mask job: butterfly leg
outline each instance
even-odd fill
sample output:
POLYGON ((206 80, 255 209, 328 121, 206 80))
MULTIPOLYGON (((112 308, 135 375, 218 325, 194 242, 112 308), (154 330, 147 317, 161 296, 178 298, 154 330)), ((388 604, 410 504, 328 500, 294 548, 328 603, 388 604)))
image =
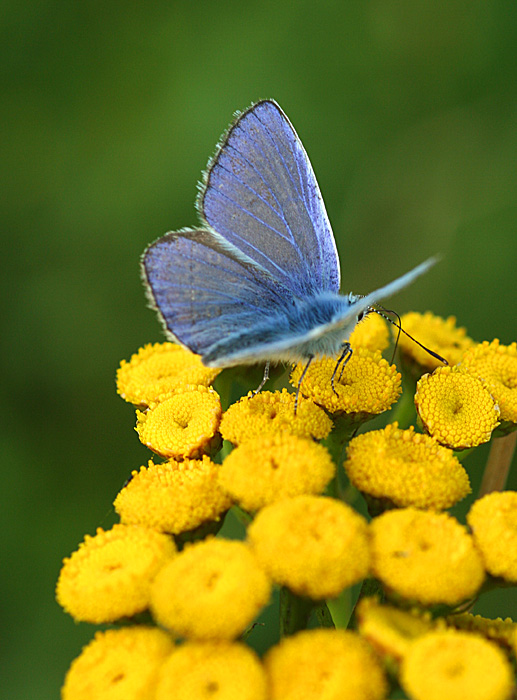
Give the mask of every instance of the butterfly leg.
POLYGON ((312 361, 315 357, 311 355, 308 360, 303 370, 298 383, 296 393, 294 409, 294 415, 296 416, 299 397, 302 382, 312 361))
POLYGON ((336 396, 337 392, 334 385, 335 378, 339 368, 340 370, 338 379, 338 383, 340 381, 345 367, 352 355, 352 349, 349 343, 345 342, 342 346, 342 351, 336 363, 331 379, 331 386, 333 391, 336 396))
POLYGON ((253 391, 253 396, 257 395, 262 389, 266 382, 268 381, 269 377, 270 362, 268 360, 265 365, 263 377, 261 382, 257 389, 253 391))

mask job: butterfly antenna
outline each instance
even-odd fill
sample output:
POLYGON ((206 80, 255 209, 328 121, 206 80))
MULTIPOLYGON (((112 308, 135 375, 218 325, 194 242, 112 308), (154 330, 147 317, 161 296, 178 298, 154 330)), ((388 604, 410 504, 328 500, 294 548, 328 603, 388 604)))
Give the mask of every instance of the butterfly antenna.
POLYGON ((377 308, 373 307, 369 307, 368 312, 374 312, 378 314, 398 329, 397 337, 395 342, 395 346, 391 362, 392 364, 401 333, 403 333, 430 355, 447 366, 449 364, 447 360, 436 352, 425 346, 405 330, 402 328, 401 319, 398 313, 393 310, 389 310, 382 307, 377 308), (397 321, 395 321, 386 314, 391 314, 396 317, 397 321))

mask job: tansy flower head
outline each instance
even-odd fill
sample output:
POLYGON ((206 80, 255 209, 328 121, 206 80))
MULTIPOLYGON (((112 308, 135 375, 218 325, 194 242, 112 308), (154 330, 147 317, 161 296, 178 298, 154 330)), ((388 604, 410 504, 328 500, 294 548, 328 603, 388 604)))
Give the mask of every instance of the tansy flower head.
POLYGON ((475 632, 506 647, 511 650, 513 646, 517 641, 517 624, 510 617, 504 620, 500 618, 494 619, 487 618, 469 613, 460 613, 447 616, 446 621, 449 626, 466 631, 475 632))
POLYGON ((480 379, 456 367, 440 367, 431 374, 423 375, 418 382, 415 397, 415 403, 419 417, 426 431, 443 445, 458 450, 476 446, 490 440, 492 432, 499 423, 499 408, 487 387, 480 379))
POLYGON ((261 510, 248 528, 248 539, 259 561, 275 582, 286 586, 299 595, 317 599, 336 596, 345 588, 364 578, 368 572, 370 559, 366 521, 350 507, 339 501, 330 498, 311 496, 299 496, 280 501, 261 510))
POLYGON ((482 584, 484 577, 482 561, 466 528, 448 514, 423 511, 411 508, 385 512, 370 523, 372 562, 372 572, 391 591, 408 600, 417 601, 424 605, 442 604, 455 605, 473 596, 482 584))
POLYGON ((223 438, 237 445, 255 437, 266 435, 276 435, 282 432, 319 440, 327 437, 332 428, 332 421, 321 408, 312 402, 306 401, 299 402, 295 416, 294 411, 295 395, 284 389, 276 392, 265 391, 252 396, 245 397, 236 403, 230 406, 223 416, 220 427, 223 438))
POLYGON ((96 623, 112 622, 122 617, 129 617, 143 611, 148 607, 151 583, 158 570, 175 555, 176 549, 171 538, 163 534, 140 527, 117 524, 109 531, 98 530, 94 537, 87 536, 77 551, 64 561, 57 585, 56 594, 58 602, 75 620, 96 623))
POLYGON ((515 342, 507 346, 501 345, 496 338, 490 344, 486 341, 474 347, 466 353, 460 365, 468 372, 483 379, 499 406, 501 414, 501 420, 513 424, 517 423, 517 346, 515 342))
POLYGON ((493 643, 473 634, 447 630, 428 633, 414 642, 403 661, 400 678, 402 686, 410 696, 416 700, 436 700, 468 698, 468 700, 508 700, 512 692, 513 682, 513 675, 510 664, 502 651, 493 643))
POLYGON ((145 407, 157 400, 160 395, 173 392, 180 386, 187 384, 196 384, 209 385, 222 370, 205 367, 202 363, 200 357, 180 346, 169 342, 148 344, 131 357, 130 362, 122 361, 117 373, 117 390, 123 399, 133 404, 145 407))
POLYGON ((347 459, 344 466, 351 482, 357 489, 371 497, 385 500, 399 507, 412 505, 421 508, 444 509, 450 507, 467 495, 471 490, 467 473, 452 452, 427 435, 415 433, 412 426, 407 430, 399 430, 396 423, 381 429, 362 434, 351 440, 347 448, 347 459))
MULTIPOLYGON (((328 357, 312 361, 303 379, 300 389, 302 394, 332 413, 356 414, 359 420, 363 420, 369 416, 381 413, 389 409, 401 394, 401 376, 394 365, 390 365, 378 351, 372 352, 363 348, 356 348, 341 372, 340 368, 334 379, 334 387, 337 393, 333 391, 331 381, 336 365, 336 359, 328 357)), ((290 377, 291 384, 297 387, 304 368, 303 364, 297 364, 290 377)))
POLYGON ((353 349, 364 348, 373 351, 382 351, 388 347, 389 343, 389 331, 386 321, 377 313, 372 312, 364 315, 362 319, 356 325, 349 338, 349 342, 353 349))
POLYGON ((62 700, 141 700, 154 697, 158 676, 158 670, 174 648, 173 641, 167 633, 156 628, 136 626, 115 630, 97 632, 94 639, 84 648, 80 656, 73 661, 65 680, 61 693, 62 700))
POLYGON ((160 669, 156 694, 153 700, 198 700, 210 698, 214 700, 267 700, 266 675, 258 657, 252 649, 241 643, 221 641, 186 642, 177 648, 169 657, 160 669))
POLYGON ((188 385, 156 403, 152 403, 146 412, 137 411, 137 430, 141 442, 155 452, 168 458, 196 457, 209 449, 218 428, 221 415, 221 406, 218 394, 212 389, 203 385, 193 386, 188 385))
MULTIPOLYGON (((475 342, 467 336, 465 327, 456 327, 456 319, 453 315, 445 319, 428 312, 421 314, 414 311, 401 316, 401 324, 402 328, 424 345, 445 358, 450 365, 455 365, 460 361, 465 351, 469 349, 475 342)), ((398 341, 398 347, 407 364, 412 367, 416 376, 420 376, 423 371, 432 371, 441 365, 440 361, 432 356, 402 332, 398 341)))
POLYGON ((243 542, 210 538, 186 547, 175 559, 161 569, 152 586, 151 595, 151 608, 157 622, 182 637, 204 640, 211 639, 234 639, 242 633, 269 600, 271 588, 271 583, 249 547, 243 542))
POLYGON ((243 509, 252 512, 268 504, 284 498, 304 494, 317 494, 322 492, 335 474, 335 466, 326 448, 315 442, 286 433, 280 433, 275 436, 267 434, 248 441, 234 449, 225 459, 220 469, 219 480, 222 486, 243 509))
POLYGON ((493 576, 500 577, 512 583, 517 583, 517 492, 513 491, 492 492, 474 502, 467 516, 467 521, 472 531, 475 542, 482 556, 487 571, 493 576))
POLYGON ((379 662, 366 641, 351 631, 332 629, 313 629, 303 631, 286 638, 267 652, 264 662, 270 685, 271 700, 373 700, 380 700, 385 697, 387 690, 387 682, 379 662))
POLYGON ((433 625, 429 613, 423 614, 412 611, 405 611, 390 605, 381 605, 375 597, 361 599, 355 610, 355 617, 359 633, 368 641, 381 657, 391 659, 399 662, 404 657, 414 640, 431 629, 433 625))
POLYGON ((218 521, 220 517, 231 505, 230 497, 223 491, 218 482, 218 466, 207 457, 197 460, 187 459, 181 462, 171 460, 161 464, 154 464, 151 460, 148 467, 141 467, 139 472, 133 472, 133 479, 118 493, 113 506, 124 524, 138 524, 175 535, 192 530, 209 521, 218 521))

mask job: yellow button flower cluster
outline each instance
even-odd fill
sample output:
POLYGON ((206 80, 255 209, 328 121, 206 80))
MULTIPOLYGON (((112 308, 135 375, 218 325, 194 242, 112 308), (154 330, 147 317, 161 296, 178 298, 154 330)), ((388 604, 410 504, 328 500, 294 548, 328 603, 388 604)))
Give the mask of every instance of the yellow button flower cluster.
POLYGON ((373 312, 363 318, 350 338, 352 354, 336 371, 336 358, 314 359, 302 379, 303 366, 293 368, 290 381, 294 388, 244 395, 224 386, 226 375, 204 366, 200 358, 172 342, 145 346, 118 368, 118 393, 136 407, 138 437, 155 457, 132 473, 113 503, 120 522, 89 537, 64 562, 56 588, 57 601, 77 621, 120 626, 97 634, 70 667, 62 691, 63 700, 206 698, 217 700, 381 700, 391 696, 388 677, 395 680, 410 700, 429 700, 467 697, 471 700, 509 700, 515 675, 507 655, 517 652, 517 624, 511 620, 490 620, 465 612, 486 589, 517 584, 517 492, 490 492, 489 484, 504 484, 517 436, 517 344, 503 346, 497 341, 475 345, 453 318, 441 319, 429 313, 403 316, 402 326, 449 361, 450 367, 439 367, 400 337, 402 364, 410 370, 402 391, 401 372, 381 355, 389 340, 386 322, 373 312), (469 450, 490 439, 494 446, 486 467, 482 496, 472 503, 465 523, 446 512, 472 491, 466 467, 469 450), (366 431, 366 422, 375 416, 376 428, 366 431), (355 607, 352 587, 361 587, 355 607))

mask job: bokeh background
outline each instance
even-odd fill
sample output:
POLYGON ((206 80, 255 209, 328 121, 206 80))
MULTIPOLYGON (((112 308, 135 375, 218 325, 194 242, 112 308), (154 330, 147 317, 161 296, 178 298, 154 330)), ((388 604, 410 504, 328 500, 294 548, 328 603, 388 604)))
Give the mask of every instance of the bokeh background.
MULTIPOLYGON (((517 4, 500 0, 346 0, 177 1, 144 3, 38 0, 28 3, 6 1, 1 8, 3 155, 1 383, 2 401, 2 610, 2 692, 8 698, 55 698, 69 663, 92 636, 94 627, 74 624, 54 603, 54 587, 62 557, 74 550, 85 534, 113 522, 111 501, 128 475, 149 457, 134 433, 134 411, 115 395, 114 377, 117 365, 145 343, 163 339, 158 322, 146 305, 137 267, 143 247, 168 230, 195 224, 196 181, 234 112, 263 97, 274 97, 291 118, 313 162, 333 225, 341 258, 344 292, 364 293, 393 279, 432 254, 441 253, 441 264, 390 302, 401 314, 409 309, 455 315, 475 339, 517 340, 516 313, 517 195, 517 4)), ((506 592, 490 594, 476 610, 495 616, 516 615, 516 596, 506 592)), ((486 452, 481 449, 469 468, 475 486, 486 452)))

